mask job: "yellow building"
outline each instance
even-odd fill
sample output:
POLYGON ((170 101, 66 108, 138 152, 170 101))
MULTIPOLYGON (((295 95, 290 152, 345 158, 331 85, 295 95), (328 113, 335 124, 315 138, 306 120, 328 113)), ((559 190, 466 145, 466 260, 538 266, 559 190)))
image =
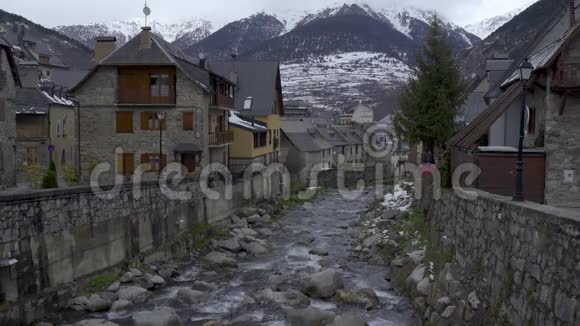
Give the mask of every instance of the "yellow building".
POLYGON ((278 162, 280 147, 280 117, 284 112, 279 63, 270 61, 264 62, 244 62, 236 60, 229 62, 215 62, 210 64, 210 69, 214 71, 236 83, 235 112, 231 112, 229 120, 230 127, 233 132, 234 140, 230 147, 229 156, 229 168, 234 173, 240 173, 248 166, 253 163, 267 164, 278 162))

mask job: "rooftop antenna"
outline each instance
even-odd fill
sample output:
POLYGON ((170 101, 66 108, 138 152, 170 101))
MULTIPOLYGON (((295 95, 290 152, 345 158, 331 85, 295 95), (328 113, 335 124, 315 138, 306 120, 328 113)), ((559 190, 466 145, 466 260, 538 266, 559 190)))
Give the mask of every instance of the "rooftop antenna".
POLYGON ((151 14, 151 10, 147 5, 147 1, 145 0, 145 5, 143 9, 143 12, 145 16, 145 26, 149 26, 147 24, 147 19, 150 14, 151 14))

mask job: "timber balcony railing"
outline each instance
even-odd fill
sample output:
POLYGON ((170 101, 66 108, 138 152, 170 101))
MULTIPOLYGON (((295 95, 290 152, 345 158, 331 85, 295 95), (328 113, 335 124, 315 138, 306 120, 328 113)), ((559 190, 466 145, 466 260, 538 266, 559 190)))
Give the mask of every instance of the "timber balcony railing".
POLYGON ((211 146, 219 146, 229 144, 233 142, 234 140, 234 136, 233 131, 227 131, 223 132, 210 132, 209 134, 208 141, 208 145, 211 146))
POLYGON ((222 108, 230 109, 234 109, 234 99, 231 97, 227 96, 217 93, 214 92, 210 94, 210 106, 214 106, 222 108))

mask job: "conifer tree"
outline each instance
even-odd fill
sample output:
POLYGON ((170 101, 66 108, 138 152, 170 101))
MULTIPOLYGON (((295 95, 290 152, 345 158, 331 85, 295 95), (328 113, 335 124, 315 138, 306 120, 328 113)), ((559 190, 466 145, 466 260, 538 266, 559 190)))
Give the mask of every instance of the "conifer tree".
POLYGON ((433 17, 430 24, 430 31, 420 52, 417 57, 417 67, 415 74, 405 86, 400 96, 400 110, 395 113, 394 122, 396 130, 400 137, 411 144, 423 143, 424 153, 424 161, 428 163, 435 163, 434 157, 435 149, 440 148, 452 136, 455 126, 455 117, 458 110, 464 102, 464 85, 460 69, 449 44, 447 33, 443 28, 442 23, 437 17, 433 17))

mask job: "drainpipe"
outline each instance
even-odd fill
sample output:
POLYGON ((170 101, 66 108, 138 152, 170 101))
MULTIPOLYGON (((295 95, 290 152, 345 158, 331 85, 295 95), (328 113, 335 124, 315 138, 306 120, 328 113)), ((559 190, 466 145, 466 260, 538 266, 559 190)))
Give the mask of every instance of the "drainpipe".
POLYGON ((79 101, 72 99, 70 99, 75 105, 77 108, 77 117, 76 121, 77 133, 77 176, 80 184, 81 180, 81 143, 80 122, 80 118, 81 106, 79 101))

